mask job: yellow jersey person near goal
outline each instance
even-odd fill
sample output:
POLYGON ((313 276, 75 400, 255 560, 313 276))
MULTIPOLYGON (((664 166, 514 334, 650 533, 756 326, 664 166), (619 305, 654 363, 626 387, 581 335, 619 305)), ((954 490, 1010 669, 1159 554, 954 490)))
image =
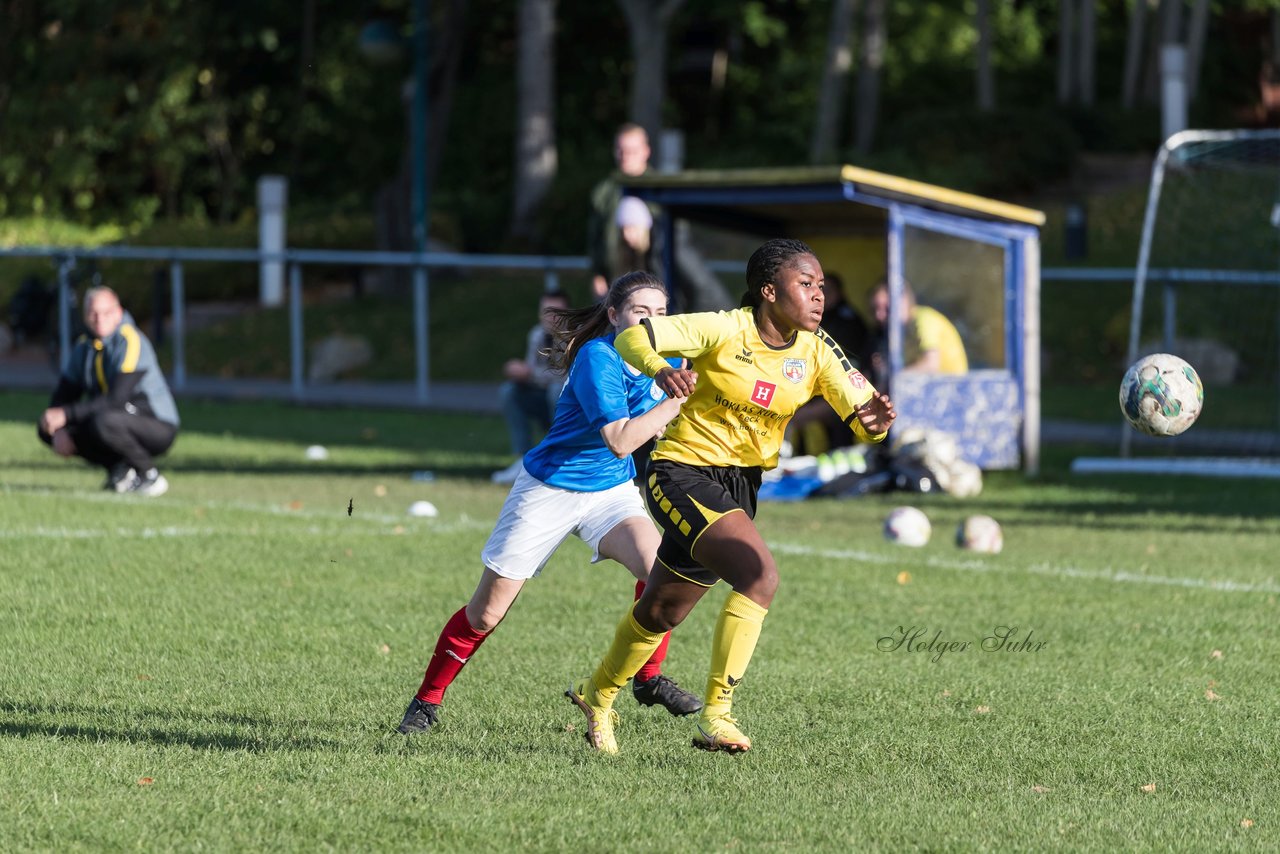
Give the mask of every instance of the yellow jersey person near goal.
POLYGON ((703 749, 742 753, 752 745, 731 714, 735 688, 742 682, 779 582, 777 565, 754 523, 762 471, 776 467, 785 429, 792 415, 816 394, 825 398, 860 440, 882 442, 896 416, 889 397, 875 389, 820 327, 824 304, 822 267, 812 249, 799 240, 776 239, 759 246, 748 261, 742 307, 733 311, 648 318, 618 336, 614 344, 625 361, 649 375, 671 397, 688 399, 654 448, 643 491, 650 512, 664 532, 645 592, 619 623, 612 646, 593 675, 565 692, 587 717, 589 743, 600 752, 617 753, 611 713, 615 697, 670 629, 680 624, 706 592, 721 579, 733 587, 715 627, 706 692, 693 743, 703 749), (665 357, 684 357, 693 366, 675 370, 665 357))
MULTIPOLYGON (((902 303, 905 320, 903 327, 903 370, 942 374, 958 375, 967 373, 969 368, 966 350, 961 336, 953 323, 941 312, 931 307, 919 304, 910 283, 903 281, 902 303)), ((880 330, 880 347, 872 354, 873 372, 878 381, 887 374, 887 333, 890 303, 888 280, 882 279, 869 292, 868 299, 873 317, 880 330)))

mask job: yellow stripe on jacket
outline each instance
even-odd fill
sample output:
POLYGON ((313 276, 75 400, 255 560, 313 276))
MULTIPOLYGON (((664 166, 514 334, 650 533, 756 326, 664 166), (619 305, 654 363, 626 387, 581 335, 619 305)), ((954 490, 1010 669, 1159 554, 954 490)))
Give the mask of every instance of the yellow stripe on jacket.
POLYGON ((102 393, 105 394, 109 391, 105 375, 103 362, 104 358, 103 347, 103 341, 95 339, 92 343, 95 350, 94 363, 94 373, 102 393))
POLYGON ((126 350, 121 366, 121 373, 131 373, 135 371, 141 354, 141 338, 136 328, 130 324, 125 323, 120 325, 119 331, 126 341, 126 350))

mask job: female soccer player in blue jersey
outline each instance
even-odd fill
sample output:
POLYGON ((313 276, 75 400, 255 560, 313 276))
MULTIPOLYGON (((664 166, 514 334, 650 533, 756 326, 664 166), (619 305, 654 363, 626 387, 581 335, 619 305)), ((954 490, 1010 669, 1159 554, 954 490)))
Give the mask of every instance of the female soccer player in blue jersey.
MULTIPOLYGON (((624 565, 636 578, 639 597, 661 540, 633 480, 636 471, 631 453, 661 433, 680 410, 681 401, 665 396, 652 379, 624 363, 612 344, 616 333, 645 319, 666 315, 668 296, 662 281, 646 271, 624 274, 613 283, 603 303, 586 308, 558 310, 561 322, 556 338, 566 345, 562 359, 569 372, 549 432, 541 443, 528 452, 481 557, 485 568, 471 600, 445 624, 420 687, 398 728, 405 735, 429 730, 436 722, 446 689, 511 607, 526 580, 538 574, 570 533, 592 546, 594 563, 606 557, 624 565)), ((702 701, 659 672, 667 641, 663 637, 637 672, 633 688, 637 700, 646 705, 660 704, 677 716, 699 711, 702 701)))
POLYGON ((737 311, 644 318, 641 324, 617 335, 616 346, 625 360, 650 375, 671 398, 687 397, 679 418, 657 443, 646 477, 646 501, 664 531, 646 591, 619 624, 612 647, 593 676, 566 693, 587 716, 589 744, 602 752, 617 753, 612 705, 617 693, 669 630, 680 623, 711 586, 722 578, 733 587, 714 631, 710 672, 694 745, 708 750, 745 751, 752 745, 730 714, 734 690, 744 676, 778 584, 777 566, 753 521, 762 470, 776 466, 786 425, 797 409, 820 394, 861 440, 882 441, 896 417, 889 397, 876 391, 819 325, 824 308, 822 268, 812 250, 798 240, 768 240, 747 262, 747 291, 737 311), (688 357, 698 372, 670 365, 668 356, 688 357))

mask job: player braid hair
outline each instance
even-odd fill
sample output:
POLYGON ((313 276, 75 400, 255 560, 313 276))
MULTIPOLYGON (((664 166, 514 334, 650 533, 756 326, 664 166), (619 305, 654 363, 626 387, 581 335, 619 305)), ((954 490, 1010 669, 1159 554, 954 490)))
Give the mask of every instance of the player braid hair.
POLYGON ((784 269, 793 269, 794 258, 804 255, 816 256, 813 250, 804 242, 794 239, 779 238, 770 240, 760 246, 751 256, 748 262, 746 271, 747 289, 743 295, 740 306, 758 309, 762 303, 761 290, 764 285, 776 282, 780 271, 784 269))
POLYGON ((555 335, 556 343, 550 354, 552 365, 556 368, 567 372, 584 344, 593 339, 608 334, 612 329, 608 314, 609 307, 620 313, 630 296, 636 291, 652 288, 667 294, 667 290, 660 277, 645 271, 633 271, 622 275, 613 281, 604 300, 596 304, 576 309, 551 309, 557 320, 555 335))

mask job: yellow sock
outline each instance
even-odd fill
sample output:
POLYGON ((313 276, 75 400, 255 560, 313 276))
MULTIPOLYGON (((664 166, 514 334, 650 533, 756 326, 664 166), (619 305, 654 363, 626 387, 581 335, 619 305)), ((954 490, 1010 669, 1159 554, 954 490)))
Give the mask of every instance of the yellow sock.
POLYGON ((593 676, 587 690, 596 694, 585 698, 590 705, 610 709, 622 686, 648 661, 666 633, 662 632, 650 632, 642 627, 634 617, 633 609, 629 609, 617 628, 612 645, 593 676))
POLYGON ((717 622, 713 637, 711 664, 702 714, 704 718, 712 718, 730 714, 734 688, 741 682, 756 646, 767 610, 735 590, 729 596, 717 622))

